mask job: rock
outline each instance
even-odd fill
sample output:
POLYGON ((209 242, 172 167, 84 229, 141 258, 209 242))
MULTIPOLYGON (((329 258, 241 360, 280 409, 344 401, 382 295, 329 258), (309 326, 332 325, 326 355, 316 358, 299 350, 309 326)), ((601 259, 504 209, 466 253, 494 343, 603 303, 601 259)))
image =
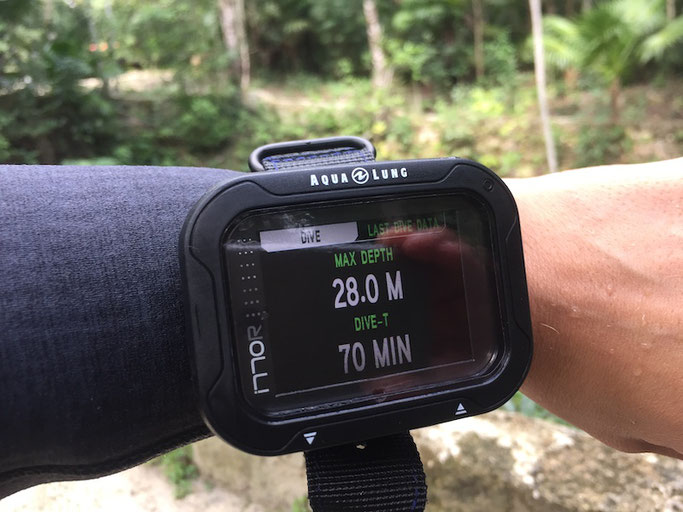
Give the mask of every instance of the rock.
POLYGON ((495 412, 482 416, 465 419, 414 432, 428 478, 430 504, 427 510, 456 512, 485 511, 533 512, 560 511, 608 511, 612 512, 649 511, 683 511, 683 462, 665 457, 648 454, 625 454, 610 448, 578 430, 513 413, 495 412))
POLYGON ((239 451, 215 437, 198 442, 194 446, 194 461, 203 477, 208 478, 243 498, 245 502, 253 505, 249 512, 273 511, 271 512, 291 512, 293 503, 307 495, 307 488, 304 458, 301 453, 276 457, 262 457, 252 455, 239 451))
POLYGON ((130 511, 145 512, 266 512, 263 508, 249 508, 243 499, 219 487, 208 488, 204 482, 195 481, 191 493, 183 499, 175 499, 174 488, 158 466, 144 464, 125 471, 96 479, 78 481, 56 482, 39 485, 18 492, 0 500, 0 512, 126 512, 130 511))
MULTIPOLYGON (((427 511, 470 512, 493 511, 517 512, 578 511, 640 512, 645 511, 683 512, 683 461, 650 454, 625 454, 609 448, 581 431, 514 413, 494 412, 479 417, 463 419, 413 432, 426 470, 429 486, 427 511)), ((214 438, 195 444, 195 461, 201 473, 239 495, 256 509, 291 512, 293 503, 306 494, 305 468, 302 454, 270 458, 252 456, 241 452, 214 438)))

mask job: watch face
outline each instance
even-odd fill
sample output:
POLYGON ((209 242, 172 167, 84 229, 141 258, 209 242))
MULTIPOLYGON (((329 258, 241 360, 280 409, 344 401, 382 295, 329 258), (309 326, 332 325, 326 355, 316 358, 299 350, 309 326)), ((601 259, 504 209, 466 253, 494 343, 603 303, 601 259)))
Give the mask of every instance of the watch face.
POLYGON ((253 410, 266 416, 283 417, 391 401, 450 388, 491 371, 503 352, 503 329, 496 283, 491 217, 485 205, 466 194, 434 194, 418 196, 390 197, 252 211, 236 219, 226 230, 222 241, 234 360, 241 394, 253 410))

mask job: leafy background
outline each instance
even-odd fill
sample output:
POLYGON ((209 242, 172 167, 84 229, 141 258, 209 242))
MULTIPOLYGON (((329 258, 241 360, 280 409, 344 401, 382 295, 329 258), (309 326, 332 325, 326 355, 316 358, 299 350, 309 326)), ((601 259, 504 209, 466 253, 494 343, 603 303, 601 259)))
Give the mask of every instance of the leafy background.
MULTIPOLYGON (((453 154, 479 159, 505 176, 534 176, 548 170, 538 116, 528 4, 511 0, 374 0, 382 37, 380 46, 393 79, 389 85, 378 87, 372 80, 373 69, 362 0, 163 0, 1 0, 0 5, 0 162, 198 165, 243 169, 250 149, 271 141, 349 133, 368 137, 377 145, 380 158, 423 157, 453 154), (223 13, 240 6, 245 10, 242 26, 250 60, 249 86, 244 87, 236 49, 227 44, 223 13)), ((562 168, 621 162, 636 162, 680 156, 683 139, 682 115, 683 23, 681 0, 543 1, 548 83, 554 139, 562 168)))

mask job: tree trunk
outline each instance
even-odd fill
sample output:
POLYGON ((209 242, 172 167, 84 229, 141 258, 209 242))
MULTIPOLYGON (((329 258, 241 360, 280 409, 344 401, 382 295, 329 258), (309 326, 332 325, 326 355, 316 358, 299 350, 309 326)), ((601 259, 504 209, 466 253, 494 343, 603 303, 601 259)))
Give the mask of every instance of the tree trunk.
POLYGON ((246 35, 246 23, 244 5, 244 0, 218 0, 220 16, 220 21, 225 47, 231 57, 231 61, 230 70, 235 80, 239 83, 242 90, 248 88, 250 80, 250 63, 248 43, 246 35))
POLYGON ((610 85, 609 91, 610 95, 611 121, 612 125, 616 126, 620 124, 621 112, 620 108, 621 88, 621 84, 619 79, 615 79, 610 85))
POLYGON ((372 80, 373 86, 380 88, 384 88, 390 85, 392 78, 392 70, 387 64, 385 56, 382 47, 382 31, 376 6, 375 0, 363 0, 363 11, 366 23, 366 29, 372 65, 372 80))
POLYGON ((230 66, 233 77, 239 76, 239 62, 236 57, 239 55, 238 40, 236 29, 236 12, 235 0, 219 0, 220 21, 224 43, 227 50, 231 57, 230 66))
POLYGON ((53 0, 44 0, 43 10, 43 20, 46 25, 52 21, 54 10, 54 4, 53 0))
POLYGON ((484 54, 483 42, 484 36, 484 18, 482 0, 472 0, 473 18, 474 53, 475 72, 477 80, 481 80, 484 76, 485 71, 484 54))
MULTIPOLYGON (((97 45, 96 51, 94 53, 94 57, 97 76, 102 82, 101 94, 105 98, 110 98, 110 89, 108 77, 106 76, 102 62, 102 51, 100 47, 101 39, 96 27, 94 18, 95 16, 91 5, 90 7, 86 12, 89 36, 92 42, 97 45)), ((110 51, 109 42, 107 48, 105 51, 110 51)))
POLYGON ((239 44, 240 68, 240 86, 242 91, 245 91, 250 86, 250 75, 251 71, 250 60, 249 47, 246 28, 246 21, 244 0, 236 0, 237 7, 236 12, 236 21, 239 44))
MULTIPOLYGON (((114 18, 112 4, 112 0, 106 0, 104 9, 107 31, 105 37, 107 44, 108 58, 111 62, 114 58, 114 44, 112 36, 112 26, 114 26, 114 18)), ((108 76, 102 76, 103 82, 103 93, 106 97, 110 97, 110 84, 108 76)))
POLYGON ((582 0, 582 12, 585 12, 591 9, 593 5, 592 4, 592 0, 582 0))
POLYGON ((667 0, 666 3, 666 10, 667 18, 670 22, 671 21, 676 17, 676 9, 675 0, 667 0))
POLYGON ((536 85, 543 132, 545 142, 548 167, 551 173, 557 171, 557 159, 555 145, 553 138, 546 92, 546 81, 542 25, 542 16, 540 0, 529 0, 529 4, 531 16, 534 50, 534 58, 536 85))

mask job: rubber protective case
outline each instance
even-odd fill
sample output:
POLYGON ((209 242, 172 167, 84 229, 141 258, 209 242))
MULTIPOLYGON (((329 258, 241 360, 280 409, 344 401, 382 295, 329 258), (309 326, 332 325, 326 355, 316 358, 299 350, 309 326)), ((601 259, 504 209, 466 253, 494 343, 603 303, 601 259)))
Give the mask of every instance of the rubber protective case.
POLYGON ((185 304, 194 376, 202 417, 215 434, 236 447, 253 454, 275 455, 355 442, 490 411, 505 403, 519 388, 528 371, 532 355, 532 334, 518 212, 512 195, 501 179, 481 164, 458 158, 379 162, 292 171, 248 173, 220 184, 199 200, 188 216, 181 232, 180 255, 184 282, 185 304), (252 410, 242 398, 231 343, 231 327, 228 286, 223 276, 221 242, 225 229, 235 217, 254 209, 383 196, 447 192, 460 192, 475 196, 487 204, 492 214, 492 236, 501 318, 504 335, 504 350, 493 371, 481 377, 459 383, 450 390, 344 410, 286 419, 269 418, 252 410), (329 179, 333 174, 350 176, 359 167, 367 171, 405 167, 407 175, 394 179, 380 177, 360 184, 351 179, 334 183, 329 179))

